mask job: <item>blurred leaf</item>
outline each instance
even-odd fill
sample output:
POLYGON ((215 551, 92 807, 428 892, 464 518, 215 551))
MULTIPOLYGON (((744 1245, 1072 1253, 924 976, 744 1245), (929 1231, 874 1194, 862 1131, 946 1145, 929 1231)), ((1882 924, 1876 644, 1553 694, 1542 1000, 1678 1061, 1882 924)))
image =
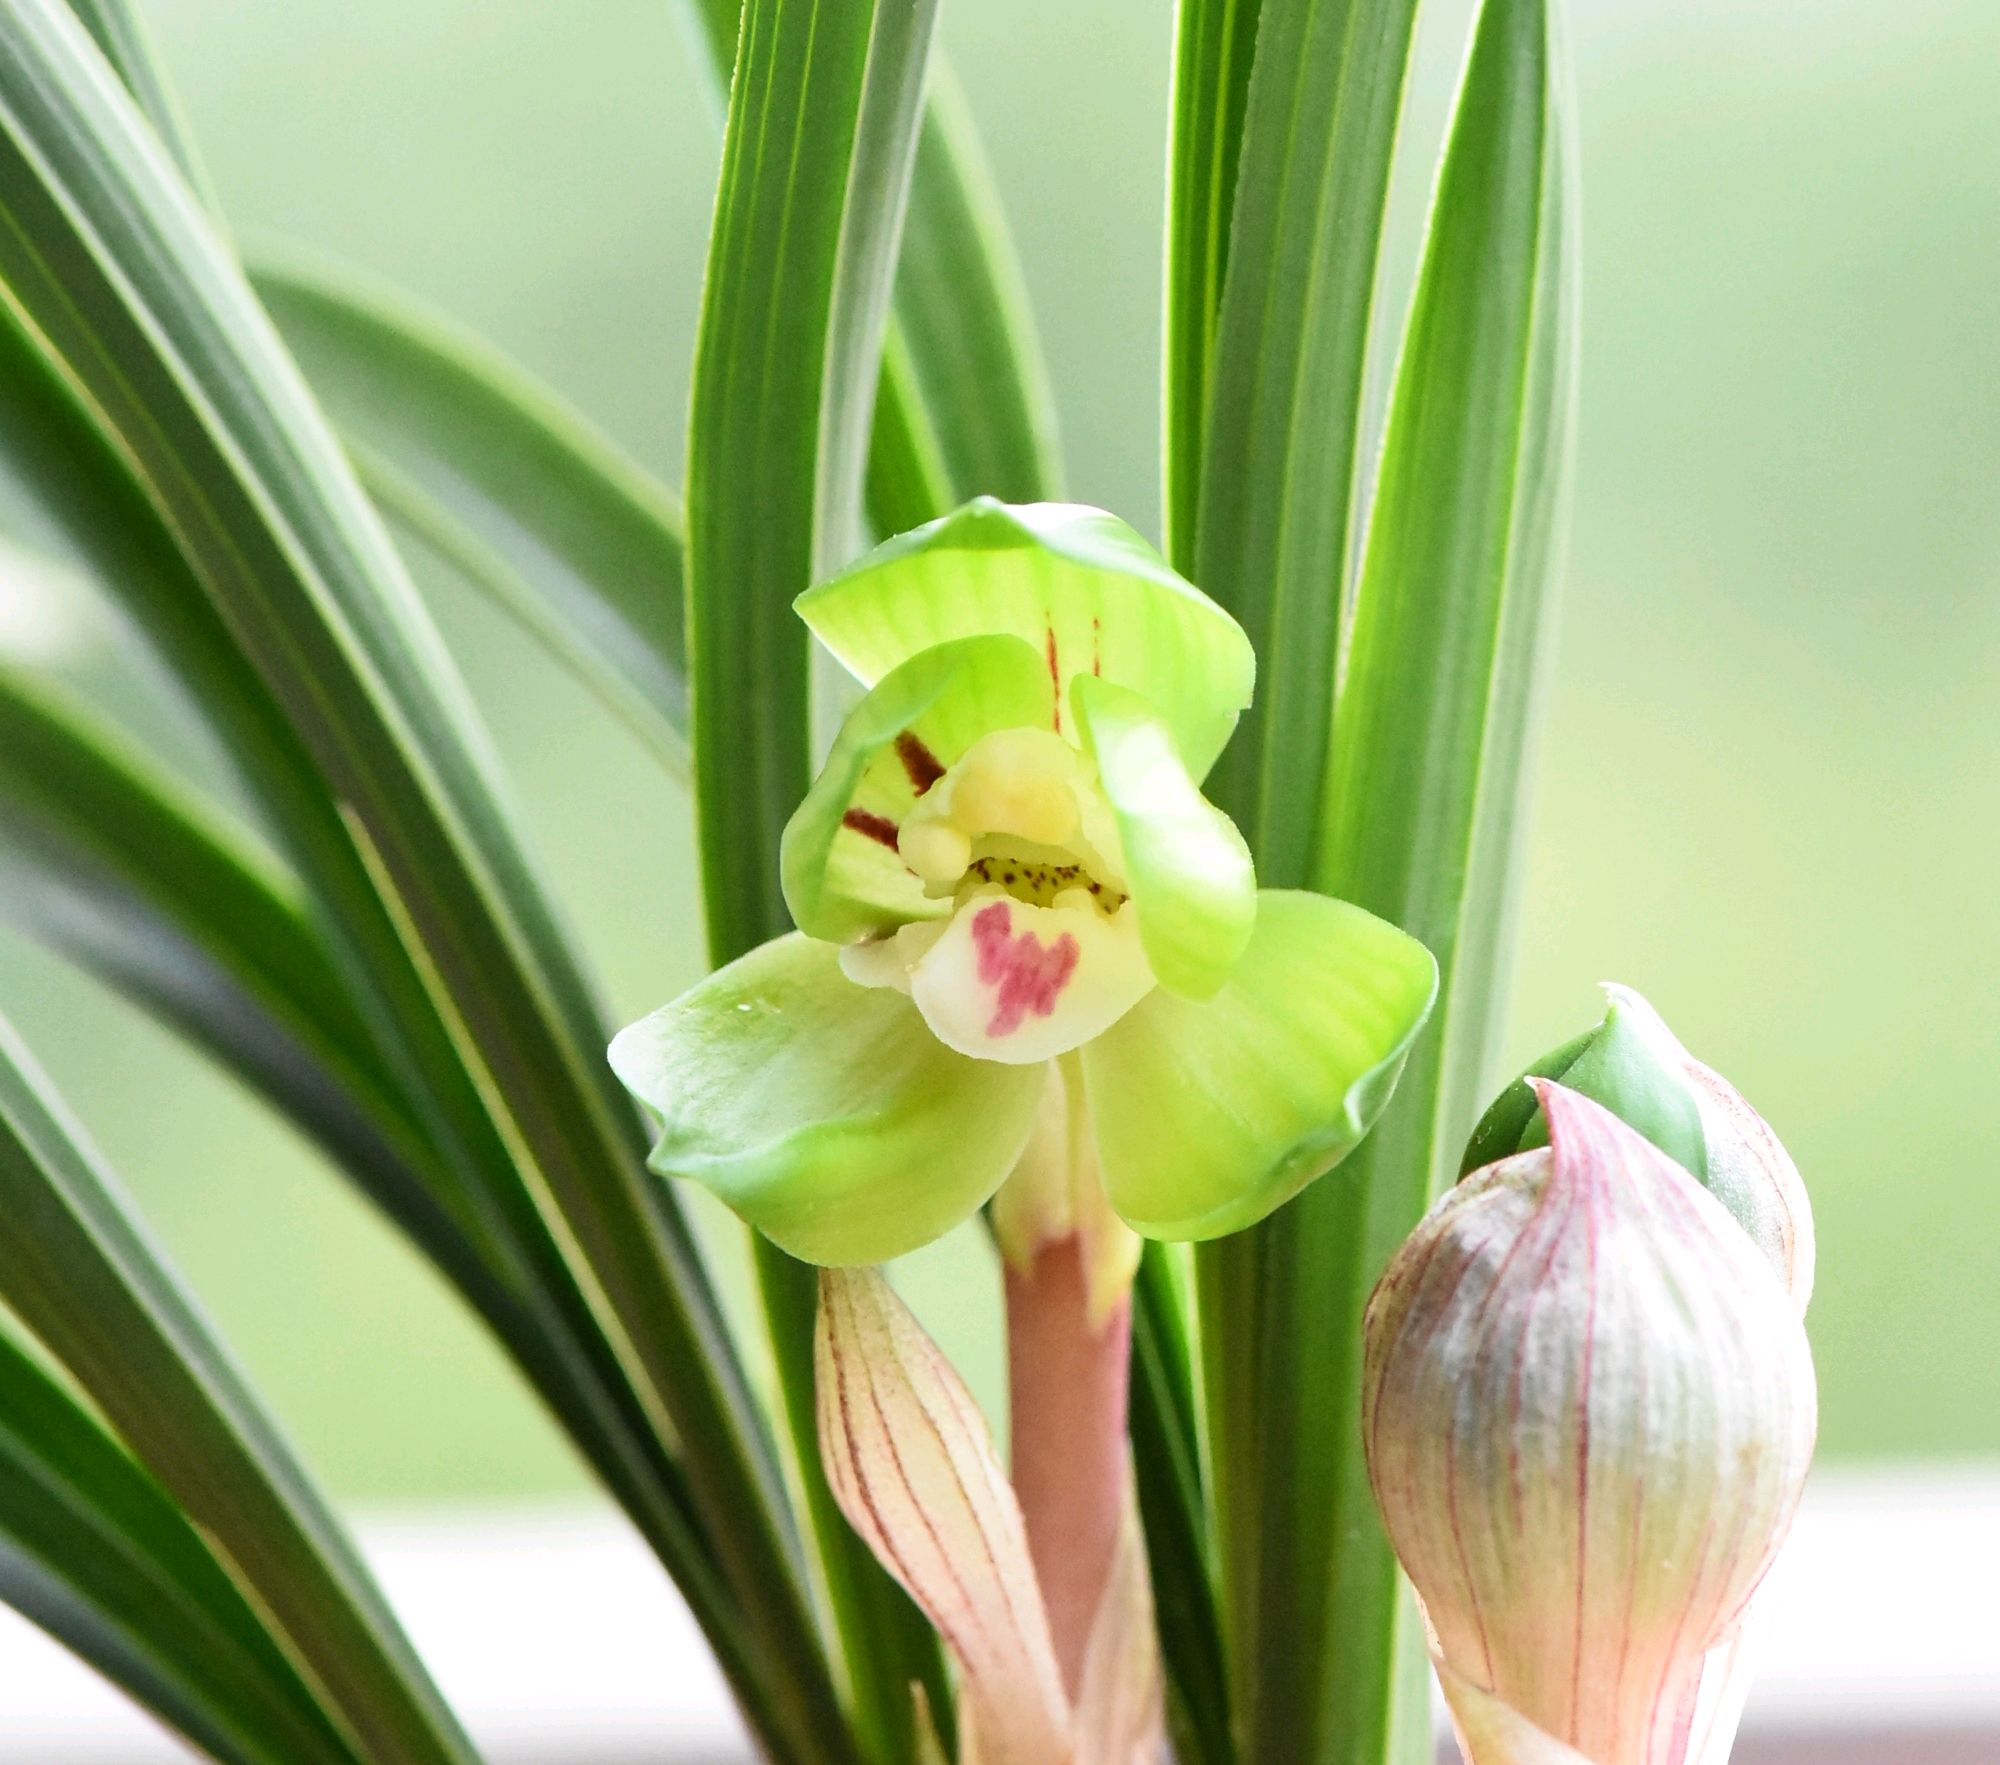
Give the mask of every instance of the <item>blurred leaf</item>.
POLYGON ((143 20, 132 0, 70 0, 70 7, 121 80, 189 186, 212 212, 218 212, 215 199, 180 107, 165 78, 143 20))
POLYGON ((1232 1576, 1246 1754, 1356 1765, 1430 1760, 1422 1638, 1373 1513, 1358 1434, 1360 1316, 1372 1280, 1446 1174, 1476 1110, 1498 996, 1500 927, 1519 829, 1524 731, 1534 696, 1555 510, 1566 461, 1571 221, 1563 163, 1566 124, 1552 73, 1546 0, 1485 0, 1457 105, 1394 388, 1342 690, 1315 883, 1410 930, 1438 955, 1440 1006, 1381 1122, 1341 1174, 1205 1264, 1204 1319, 1229 1325, 1221 1382, 1254 1379, 1254 1406, 1220 1415, 1232 1576))
POLYGON ((343 1532, 176 1281, 139 1232, 107 1177, 57 1107, 10 1030, 0 1024, 0 1297, 73 1374, 137 1455, 203 1533, 319 1691, 323 1705, 366 1760, 386 1762, 468 1762, 475 1758, 343 1532))
POLYGON ((744 1648, 703 1540, 693 1532, 678 1469, 600 1387, 557 1321, 502 1276, 418 1122, 352 1007, 294 880, 122 740, 2 666, 0 670, 0 911, 211 1051, 326 1147, 337 1163, 439 1268, 486 1323, 682 1583, 693 1610, 727 1659, 744 1648))
POLYGON ((208 1754, 231 1765, 342 1765, 356 1757, 318 1707, 313 1695, 173 1500, 47 1372, 0 1330, 0 1599, 24 1613, 208 1754))
POLYGON ((941 56, 934 58, 888 323, 868 474, 868 510, 879 535, 902 532, 981 494, 1023 504, 1061 497, 1063 476, 1055 432, 1054 404, 1015 253, 963 93, 941 56))
POLYGON ((1177 6, 1169 174, 1167 265, 1164 298, 1165 417, 1164 550, 1177 566, 1191 573, 1216 339, 1227 265, 1237 173, 1262 0, 1180 0, 1177 6))
MULTIPOLYGON (((896 244, 909 178, 934 0, 809 9, 754 0, 744 9, 707 270, 693 384, 687 492, 688 633, 697 804, 710 958, 720 966, 788 928, 778 859, 782 829, 808 787, 809 639, 791 604, 807 585, 858 550, 863 469, 896 244)), ((864 1754, 881 1762, 911 1758, 916 1745, 909 1684, 923 1679, 935 1712, 948 1706, 937 1650, 924 1622, 837 1515, 816 1449, 812 1405, 814 1274, 757 1238, 757 1267, 794 1453, 849 1670, 854 1718, 864 1754)))
POLYGON ((681 518, 675 497, 520 369, 405 298, 327 269, 279 262, 256 267, 256 290, 337 427, 376 501, 456 565, 678 769, 685 766, 686 689, 681 622, 681 518))
MULTIPOLYGON (((283 715, 268 741, 295 734, 324 782, 291 774, 262 800, 297 833, 300 874, 340 897, 330 924, 400 1059, 406 1046, 454 1162, 586 1355, 661 1442, 680 1442, 688 1487, 755 1647, 728 1664, 755 1723, 787 1757, 819 1758, 834 1700, 783 1521, 781 1491, 691 1239, 672 1199, 645 1171, 637 1120, 603 1065, 601 1028, 587 990, 510 828, 476 716, 392 548, 252 294, 66 13, 50 0, 4 0, 0 19, 0 267, 15 301, 112 432, 180 544, 222 626, 283 715)), ((199 645, 214 679, 226 676, 209 633, 199 645)))

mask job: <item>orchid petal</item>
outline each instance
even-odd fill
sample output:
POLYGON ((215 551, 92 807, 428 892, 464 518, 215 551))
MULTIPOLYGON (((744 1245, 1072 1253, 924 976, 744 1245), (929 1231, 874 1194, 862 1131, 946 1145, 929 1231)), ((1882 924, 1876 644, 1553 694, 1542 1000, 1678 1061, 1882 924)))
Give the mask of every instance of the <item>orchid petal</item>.
POLYGON ((1129 689, 1088 675, 1073 682, 1072 702, 1079 729, 1117 823, 1128 889, 1148 961, 1161 986, 1190 998, 1210 998, 1222 984, 1248 944, 1256 914, 1256 877, 1248 848, 1232 821, 1204 799, 1179 758, 1168 725, 1147 701, 1129 689))
POLYGON ((1183 759, 1194 776, 1205 776, 1251 697, 1255 665, 1248 638, 1229 615, 1170 569, 1135 531, 1101 510, 1066 504, 1007 505, 981 497, 935 521, 887 542, 841 575, 808 591, 797 603, 798 612, 831 652, 866 685, 933 645, 973 635, 1007 633, 1031 643, 1060 695, 1076 675, 1098 675, 1140 692, 1167 715, 1183 759))
POLYGON ((1128 910, 1106 915, 1080 888, 1045 907, 1017 900, 995 889, 970 896, 909 972, 911 996, 933 1034, 949 1047, 987 1062, 1020 1065, 1043 1062, 1099 1036, 1154 988, 1137 926, 1128 910))
POLYGON ((842 943, 948 913, 950 902, 929 899, 897 848, 898 834, 912 807, 981 734, 1020 725, 1050 729, 1054 714, 1049 678, 1039 654, 1018 638, 1002 635, 959 639, 927 650, 891 671, 849 712, 823 769, 784 831, 780 861, 787 903, 800 930, 819 938, 842 943))
POLYGON ((1197 1003, 1157 990, 1081 1052, 1104 1178, 1114 1208, 1140 1232, 1160 1238, 1208 1238, 1236 1231, 1263 1217, 1354 1149, 1384 1106, 1436 991, 1436 963, 1419 942, 1353 905, 1303 892, 1260 891, 1255 929, 1241 962, 1213 999, 1197 1003))
POLYGON ((662 1126, 650 1163, 661 1174, 695 1180, 795 1257, 825 1265, 874 1264, 930 1243, 981 1206, 1016 1162, 1032 1127, 1043 1088, 1041 1072, 970 1060, 941 1045, 901 993, 857 987, 842 974, 836 948, 794 934, 762 945, 616 1037, 609 1058, 619 1077, 662 1126))
POLYGON ((877 1271, 855 1270, 822 1274, 816 1339, 817 1409, 821 1454, 834 1496, 852 1526, 935 1626, 959 1672, 961 1753, 986 1765, 1070 1765, 1070 1716, 1018 1505, 978 1409, 956 1374, 877 1271))

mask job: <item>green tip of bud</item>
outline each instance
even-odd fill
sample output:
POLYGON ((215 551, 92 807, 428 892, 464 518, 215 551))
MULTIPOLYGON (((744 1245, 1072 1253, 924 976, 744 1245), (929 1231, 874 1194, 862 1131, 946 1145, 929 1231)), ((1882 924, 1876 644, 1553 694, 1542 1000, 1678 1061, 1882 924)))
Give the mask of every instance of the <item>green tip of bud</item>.
POLYGON ((1810 1208, 1796 1168, 1774 1134, 1731 1084, 1690 1055, 1649 1002, 1633 989, 1608 982, 1606 1015, 1598 1025, 1555 1048, 1504 1089, 1475 1127, 1461 1164, 1461 1177, 1515 1154, 1548 1145, 1550 1136, 1535 1081, 1552 1080, 1602 1106, 1685 1169, 1716 1196, 1763 1250, 1803 1313, 1812 1288, 1813 1234, 1810 1208))
POLYGON ((1640 995, 1618 986, 1607 986, 1609 1001, 1603 1021, 1544 1056, 1501 1093, 1473 1131, 1461 1168, 1461 1176, 1510 1155, 1549 1144, 1547 1122, 1530 1080, 1551 1079, 1603 1106, 1702 1181, 1708 1180, 1708 1155, 1700 1111, 1684 1071, 1682 1050, 1640 995))

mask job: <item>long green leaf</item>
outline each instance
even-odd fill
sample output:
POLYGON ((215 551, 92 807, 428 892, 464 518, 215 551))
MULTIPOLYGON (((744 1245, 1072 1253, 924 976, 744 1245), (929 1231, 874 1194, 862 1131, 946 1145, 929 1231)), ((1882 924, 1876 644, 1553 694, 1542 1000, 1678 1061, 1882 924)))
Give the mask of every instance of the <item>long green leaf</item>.
POLYGON ((383 1034, 446 1032, 458 1073, 434 1061, 422 1081, 483 1204, 541 1286, 578 1281, 629 1397, 658 1435, 681 1442, 690 1491, 756 1647, 734 1666, 753 1719, 788 1756, 818 1757, 829 1701, 827 1670, 782 1533, 778 1492, 711 1295, 674 1202, 644 1171, 636 1119, 602 1067, 601 1030, 582 982, 509 829, 465 694, 363 494, 242 278, 65 12, 47 0, 7 0, 0 20, 0 267, 13 302, 53 349, 118 438, 193 566, 207 600, 284 714, 340 811, 345 854, 324 838, 299 863, 316 888, 345 869, 341 910, 328 919, 346 937, 372 911, 350 875, 358 861, 399 948, 376 942, 350 966, 380 1013, 383 1034), (399 961, 422 988, 429 1026, 395 970, 399 961))
POLYGON ((1231 232, 1238 167, 1262 0, 1178 0, 1169 161, 1169 213, 1164 311, 1164 521, 1167 554, 1180 570, 1192 571, 1209 400, 1231 232))
MULTIPOLYGON (((879 536, 908 530, 981 493, 1023 503, 1061 496, 1063 473, 1056 433, 1053 395, 1035 332, 1017 259, 964 97, 940 54, 933 59, 881 362, 867 479, 868 516, 879 536)), ((718 85, 725 88, 736 61, 743 7, 740 0, 682 0, 718 85)))
MULTIPOLYGON (((687 492, 688 633, 696 784, 710 957, 724 963, 789 926, 779 880, 779 835, 808 784, 809 664, 807 633, 791 609, 795 596, 858 548, 863 473, 894 253, 909 180, 934 0, 808 8, 754 0, 742 12, 694 373, 687 492)), ((851 1706, 862 1755, 888 1765, 915 1752, 911 1682, 924 1681, 938 1709, 944 1690, 936 1648, 922 1620, 839 1517, 817 1459, 812 1401, 814 1278, 760 1238, 757 1265, 788 1425, 849 1674, 851 1706)))
POLYGON ((216 207, 213 193, 180 107, 164 75, 149 34, 132 0, 70 0, 71 8, 129 92, 190 187, 213 212, 216 207))
POLYGON ((26 1614, 208 1754, 231 1765, 351 1765, 356 1756, 321 1712, 311 1692, 176 1504, 72 1396, 4 1333, 0 1331, 0 1599, 26 1614))
MULTIPOLYGON (((1497 1009, 1500 932, 1521 818, 1523 752, 1545 622, 1555 507, 1566 461, 1572 221, 1567 202, 1565 118, 1552 73, 1546 0, 1485 0, 1457 106, 1394 387, 1334 743, 1334 768, 1314 882, 1408 928, 1440 958, 1441 1002, 1381 1123, 1344 1171, 1274 1219, 1254 1246, 1262 1313, 1254 1354, 1261 1473, 1250 1502, 1264 1541, 1254 1578, 1258 1631, 1238 1638, 1250 1667, 1246 1755, 1359 1765, 1430 1758, 1421 1635, 1374 1517, 1359 1437, 1360 1318, 1370 1284, 1444 1176, 1473 1118, 1497 1009)), ((1218 1311, 1241 1265, 1219 1261, 1218 1311)))
POLYGON ((0 1027, 0 1298, 73 1374, 146 1466, 210 1540, 363 1759, 425 1765, 474 1757, 343 1532, 180 1287, 132 1221, 108 1178, 66 1120, 10 1030, 0 1027))
POLYGON ((0 671, 0 912, 214 1053, 305 1130, 446 1276, 489 1327, 670 1567, 725 1658, 744 1650, 728 1600, 688 1516, 678 1470, 610 1403, 542 1312, 515 1293, 443 1202, 451 1183, 353 1008, 293 880, 127 744, 10 669, 0 671))
POLYGON ((414 1237, 504 1338, 677 1578, 750 1702, 758 1674, 714 1578, 666 1444, 639 1405, 497 1136, 475 1090, 443 1096, 459 1057, 313 770, 257 676, 243 663, 122 463, 11 324, 0 323, 0 519, 19 536, 72 563, 138 620, 223 743, 312 887, 322 913, 303 919, 287 900, 245 904, 269 878, 268 867, 215 840, 216 820, 122 763, 118 753, 30 695, 12 708, 40 732, 17 741, 0 811, 12 856, 33 875, 8 904, 47 937, 215 1049, 311 1133, 320 1134, 361 1186, 414 1237), (372 1121, 374 1144, 356 1143, 352 1109, 391 1097, 387 1082, 349 1086, 339 1077, 379 1067, 405 1075, 426 1096, 425 1125, 473 1135, 457 1146, 485 1190, 416 1164, 398 1114, 372 1121), (328 963, 389 1003, 388 1043, 401 1051, 393 1066, 364 1042, 343 1046, 323 1073, 271 1056, 288 1047, 286 1023, 334 1037, 354 1019, 318 989, 328 963), (335 933, 326 955, 272 948, 289 919, 300 936, 335 933), (273 989, 303 981, 272 1034, 273 989))
MULTIPOLYGON (((1256 6, 1197 0, 1183 11, 1177 76, 1169 308, 1167 475, 1176 536, 1196 581, 1241 618, 1259 654, 1257 698, 1206 787, 1247 834, 1266 886, 1308 885, 1332 732, 1335 679, 1351 566, 1367 339, 1390 169, 1414 24, 1415 0, 1260 0, 1256 6)), ((1317 1590, 1311 1574, 1281 1560, 1261 1494, 1265 1480, 1292 1474, 1277 1393, 1263 1384, 1264 1336, 1286 1326, 1266 1248, 1286 1227, 1273 1223, 1196 1251, 1208 1436, 1237 1748, 1243 1759, 1309 1755, 1305 1750, 1322 1694, 1323 1613, 1300 1614, 1317 1590)))
POLYGON ((1354 540, 1365 356, 1390 168, 1414 26, 1415 0, 1262 0, 1229 221, 1229 244, 1206 391, 1198 508, 1193 538, 1194 579, 1236 614, 1250 634, 1261 664, 1257 696, 1208 785, 1250 838, 1264 886, 1301 887, 1312 863, 1354 540))
POLYGON ((282 260, 258 266, 254 280, 260 297, 341 434, 376 502, 445 555, 677 767, 685 765, 686 693, 682 637, 680 512, 674 497, 547 390, 491 350, 408 299, 344 273, 282 260))
POLYGON ((1020 503, 1057 499, 1063 490, 1053 403, 1019 268, 964 95, 941 60, 934 66, 918 146, 886 337, 868 478, 868 512, 878 534, 906 531, 982 493, 1020 503))

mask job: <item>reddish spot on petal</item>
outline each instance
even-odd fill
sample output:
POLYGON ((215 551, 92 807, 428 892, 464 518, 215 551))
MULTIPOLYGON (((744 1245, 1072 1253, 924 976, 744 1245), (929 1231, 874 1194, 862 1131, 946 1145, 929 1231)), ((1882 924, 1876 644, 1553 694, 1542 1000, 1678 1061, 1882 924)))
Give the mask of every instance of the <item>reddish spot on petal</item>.
POLYGON ((851 807, 842 815, 843 826, 883 845, 893 851, 898 849, 899 831, 896 823, 887 817, 858 807, 851 807))
POLYGON ((930 748, 912 730, 905 730, 895 737, 894 747, 915 794, 921 797, 942 777, 945 769, 930 748))
POLYGON ((1102 671, 1101 644, 1101 619, 1094 616, 1092 620, 1092 644, 1093 654, 1091 671, 1093 675, 1101 677, 1102 671))
POLYGON ((1056 635, 1051 624, 1046 629, 1046 641, 1045 650, 1046 662, 1052 685, 1053 726, 1056 733, 1060 733, 1062 726, 1062 684, 1056 635))
POLYGON ((1076 971, 1081 950, 1074 936, 1066 932, 1046 946, 1031 932, 1011 933, 1011 908, 998 900, 979 910, 970 927, 978 958, 980 982, 997 989, 994 1011, 985 1032, 998 1038, 1013 1033, 1031 1012, 1040 1018, 1051 1015, 1062 991, 1076 971))

